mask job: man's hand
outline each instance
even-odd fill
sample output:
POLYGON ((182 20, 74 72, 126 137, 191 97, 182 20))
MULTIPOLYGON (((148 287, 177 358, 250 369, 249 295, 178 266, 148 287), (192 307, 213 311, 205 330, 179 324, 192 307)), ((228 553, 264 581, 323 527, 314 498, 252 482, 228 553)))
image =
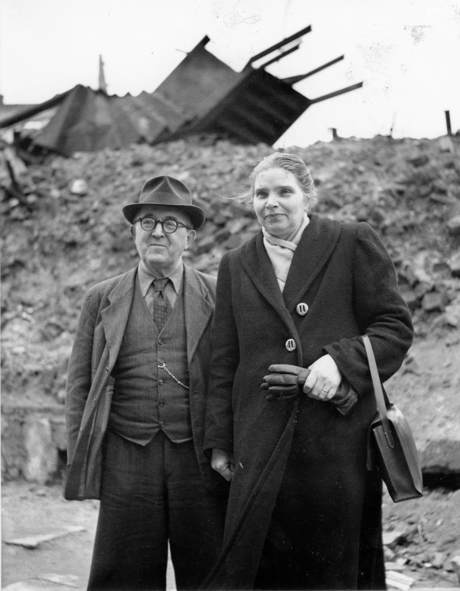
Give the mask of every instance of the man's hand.
POLYGON ((303 390, 310 398, 325 401, 331 400, 336 394, 341 383, 342 377, 338 368, 333 358, 328 354, 321 357, 309 366, 309 374, 304 383, 303 390))
POLYGON ((211 463, 211 468, 220 474, 225 480, 230 481, 232 480, 234 469, 234 465, 232 456, 225 451, 216 448, 212 450, 211 463))

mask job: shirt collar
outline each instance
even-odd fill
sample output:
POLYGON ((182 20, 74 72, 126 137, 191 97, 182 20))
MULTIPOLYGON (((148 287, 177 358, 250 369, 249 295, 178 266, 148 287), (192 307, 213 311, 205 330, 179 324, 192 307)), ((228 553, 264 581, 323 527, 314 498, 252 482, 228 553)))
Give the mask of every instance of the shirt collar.
MULTIPOLYGON (((144 298, 153 280, 163 276, 159 274, 154 274, 149 271, 141 260, 138 265, 138 277, 142 295, 144 298)), ((167 276, 171 283, 173 288, 178 295, 182 287, 184 266, 182 259, 181 259, 173 272, 167 276)))

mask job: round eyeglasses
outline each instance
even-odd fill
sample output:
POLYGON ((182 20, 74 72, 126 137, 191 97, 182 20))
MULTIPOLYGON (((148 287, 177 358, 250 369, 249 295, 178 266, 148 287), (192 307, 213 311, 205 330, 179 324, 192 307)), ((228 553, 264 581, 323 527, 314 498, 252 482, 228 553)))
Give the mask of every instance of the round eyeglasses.
POLYGON ((190 230, 193 228, 179 221, 172 217, 168 217, 164 219, 160 219, 149 216, 149 217, 138 218, 134 223, 139 222, 142 229, 146 232, 153 232, 157 225, 160 224, 164 233, 169 234, 176 232, 179 227, 183 227, 190 230))

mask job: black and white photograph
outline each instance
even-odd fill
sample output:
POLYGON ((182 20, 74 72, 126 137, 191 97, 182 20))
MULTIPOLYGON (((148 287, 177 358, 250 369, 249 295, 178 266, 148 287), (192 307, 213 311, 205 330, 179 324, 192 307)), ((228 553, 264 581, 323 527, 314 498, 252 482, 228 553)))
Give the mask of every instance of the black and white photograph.
POLYGON ((460 0, 14 0, 0 1, 1 410, 1 588, 10 591, 460 591, 460 37, 460 0))

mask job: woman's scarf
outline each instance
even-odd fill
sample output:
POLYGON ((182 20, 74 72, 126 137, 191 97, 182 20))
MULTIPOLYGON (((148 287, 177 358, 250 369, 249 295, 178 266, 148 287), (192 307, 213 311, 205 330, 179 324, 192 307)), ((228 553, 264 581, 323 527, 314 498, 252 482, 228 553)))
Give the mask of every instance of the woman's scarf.
POLYGON ((287 240, 275 237, 270 234, 262 227, 263 237, 263 242, 267 253, 271 261, 281 292, 283 292, 287 277, 294 253, 305 229, 308 225, 310 220, 306 212, 301 224, 287 240))

